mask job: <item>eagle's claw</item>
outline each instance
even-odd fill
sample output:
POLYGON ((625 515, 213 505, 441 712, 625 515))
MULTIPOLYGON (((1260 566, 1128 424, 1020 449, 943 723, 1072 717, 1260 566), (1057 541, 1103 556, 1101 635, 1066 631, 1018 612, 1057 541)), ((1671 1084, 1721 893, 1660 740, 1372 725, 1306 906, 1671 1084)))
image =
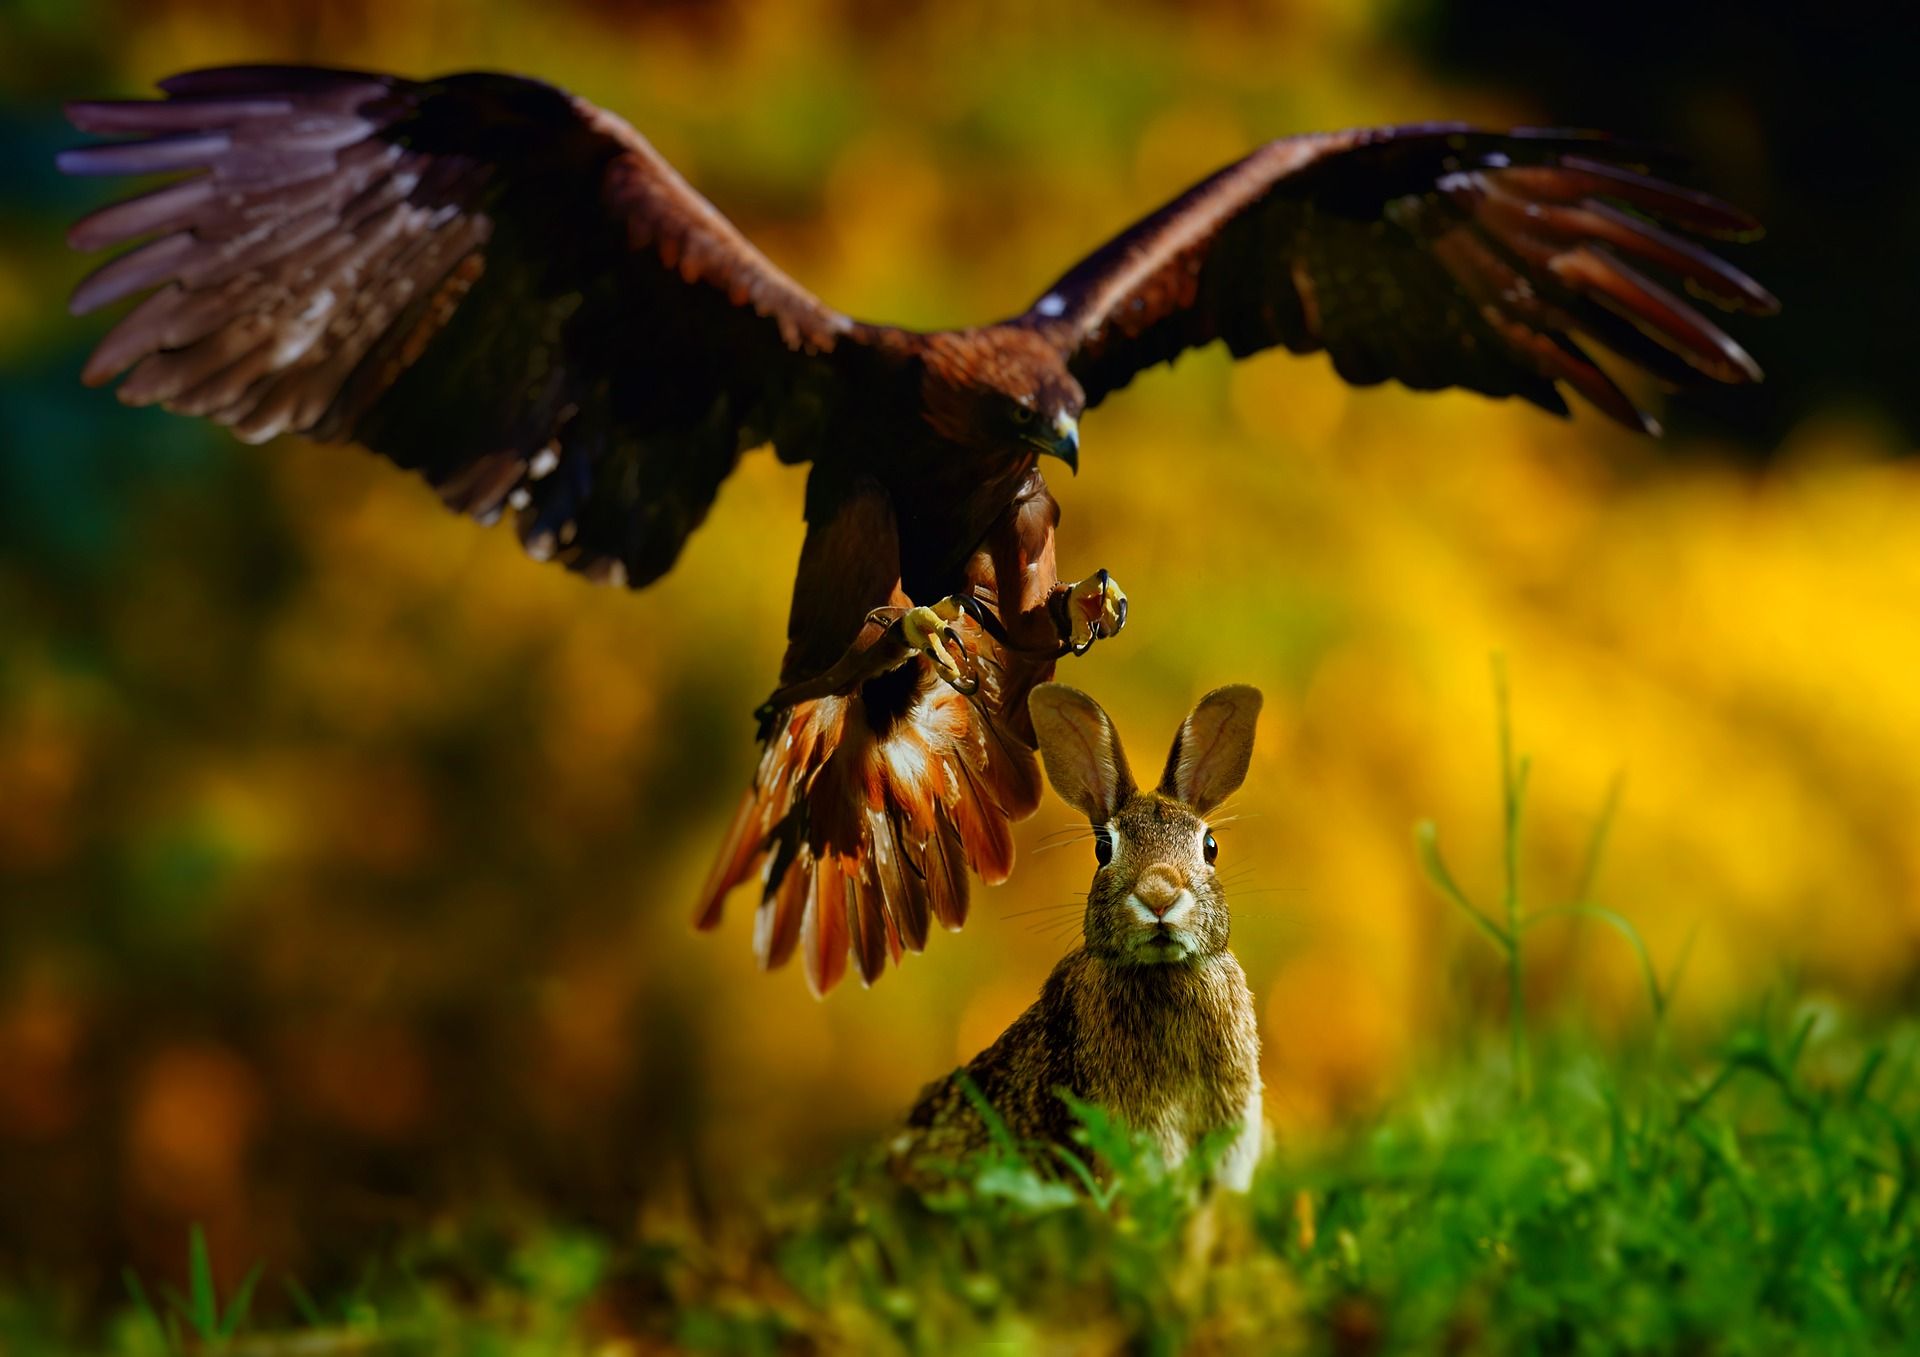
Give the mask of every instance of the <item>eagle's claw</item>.
POLYGON ((910 648, 925 655, 941 678, 964 695, 973 693, 978 687, 978 676, 973 672, 972 657, 952 624, 966 611, 963 602, 957 597, 949 596, 930 606, 922 605, 909 609, 900 619, 903 637, 910 648))
POLYGON ((1128 602, 1125 594, 1104 568, 1070 587, 1066 610, 1070 631, 1067 642, 1074 654, 1084 654, 1094 641, 1117 635, 1124 626, 1127 618, 1128 602))

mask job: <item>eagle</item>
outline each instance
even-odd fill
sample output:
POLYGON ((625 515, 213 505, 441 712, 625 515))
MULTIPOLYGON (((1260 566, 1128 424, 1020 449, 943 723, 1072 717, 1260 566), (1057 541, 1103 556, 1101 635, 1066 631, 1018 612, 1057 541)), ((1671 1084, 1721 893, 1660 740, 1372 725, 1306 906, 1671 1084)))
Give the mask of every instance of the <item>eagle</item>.
POLYGON ((1701 242, 1754 238, 1758 223, 1734 207, 1656 177, 1651 156, 1600 134, 1431 123, 1283 137, 1206 177, 1090 254, 1007 321, 928 333, 848 318, 784 274, 621 118, 546 83, 492 72, 423 80, 311 67, 249 66, 193 71, 160 82, 161 99, 70 103, 69 121, 100 139, 59 156, 67 174, 173 177, 74 224, 68 241, 85 252, 139 240, 76 286, 75 314, 145 294, 97 343, 82 380, 119 383, 121 401, 212 419, 250 443, 288 433, 368 448, 422 477, 450 508, 486 523, 510 515, 526 552, 600 582, 640 588, 667 572, 741 456, 769 444, 783 463, 806 463, 805 524, 780 675, 759 715, 760 758, 694 914, 712 927, 734 886, 758 877, 753 947, 766 968, 801 955, 810 986, 824 995, 853 968, 864 982, 967 916, 970 872, 997 884, 1014 865, 1010 824, 1035 811, 1041 790, 1026 697, 1063 659, 1117 634, 1128 619, 1125 593, 1105 569, 1062 580, 1043 458, 1078 470, 1080 419, 1142 371, 1218 341, 1237 359, 1272 348, 1325 353, 1345 381, 1514 396, 1564 417, 1567 389, 1636 431, 1658 427, 1581 347, 1592 341, 1666 385, 1757 382, 1757 364, 1695 304, 1766 315, 1776 300, 1701 242))

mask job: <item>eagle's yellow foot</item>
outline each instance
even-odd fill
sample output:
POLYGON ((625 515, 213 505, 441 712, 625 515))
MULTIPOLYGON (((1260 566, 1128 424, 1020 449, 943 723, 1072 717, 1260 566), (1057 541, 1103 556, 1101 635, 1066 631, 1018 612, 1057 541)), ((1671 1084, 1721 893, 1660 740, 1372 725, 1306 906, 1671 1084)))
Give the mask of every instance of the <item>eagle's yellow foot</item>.
POLYGON ((1128 608, 1127 596, 1104 568, 1070 587, 1066 610, 1070 631, 1067 641, 1075 653, 1083 653, 1097 640, 1117 635, 1125 625, 1128 608))
POLYGON ((964 646, 952 625, 964 612, 958 597, 949 596, 930 606, 915 606, 900 617, 903 636, 908 646, 926 656, 942 679, 961 691, 972 691, 971 664, 963 667, 962 658, 968 656, 964 646))

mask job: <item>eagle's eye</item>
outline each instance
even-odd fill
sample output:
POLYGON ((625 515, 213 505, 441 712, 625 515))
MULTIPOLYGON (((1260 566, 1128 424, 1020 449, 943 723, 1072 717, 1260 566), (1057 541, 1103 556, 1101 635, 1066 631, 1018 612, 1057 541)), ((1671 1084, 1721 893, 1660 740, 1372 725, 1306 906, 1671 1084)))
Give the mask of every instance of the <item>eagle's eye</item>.
POLYGON ((1025 426, 1031 423, 1035 417, 1035 410, 1030 406, 1016 402, 1012 408, 1012 418, 1016 425, 1025 426))

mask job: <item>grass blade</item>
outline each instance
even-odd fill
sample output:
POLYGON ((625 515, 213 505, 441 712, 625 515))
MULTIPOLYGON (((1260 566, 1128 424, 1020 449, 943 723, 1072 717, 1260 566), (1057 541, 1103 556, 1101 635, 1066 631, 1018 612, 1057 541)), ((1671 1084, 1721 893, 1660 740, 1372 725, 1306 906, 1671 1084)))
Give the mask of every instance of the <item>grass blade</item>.
POLYGON ((282 1279, 281 1284, 302 1319, 309 1327, 317 1329, 326 1327, 326 1321, 319 1307, 309 1291, 296 1277, 290 1275, 282 1279))
POLYGON ((170 1353, 177 1350, 178 1345, 170 1339, 168 1328, 163 1322, 161 1314, 151 1301, 136 1271, 129 1265, 121 1270, 122 1280, 137 1313, 152 1327, 155 1336, 165 1351, 170 1353))
POLYGON ((1610 780, 1603 802, 1588 842, 1572 895, 1574 901, 1592 901, 1600 867, 1624 793, 1625 779, 1624 772, 1616 772, 1610 780))
POLYGON ((215 1342, 220 1335, 220 1318, 210 1259, 202 1227, 196 1222, 189 1231, 189 1291, 190 1303, 187 1317, 202 1342, 215 1342))
POLYGON ((1559 918, 1592 918, 1608 924, 1629 943, 1638 961, 1656 1021, 1666 1016, 1667 994, 1662 985, 1643 937, 1635 925, 1625 916, 1607 907, 1583 902, 1542 908, 1528 916, 1522 924, 1523 929, 1530 929, 1540 923, 1559 918))
POLYGON ((1004 1121, 965 1068, 955 1071, 955 1079, 965 1096, 981 1117, 993 1141, 1009 1155, 1018 1158, 1024 1157, 1017 1142, 1004 1121))
POLYGON ((225 1315, 219 1319, 219 1339, 224 1342, 232 1338, 247 1319, 254 1291, 262 1273, 262 1266, 256 1263, 236 1289, 228 1305, 225 1315))
POLYGON ((1505 930, 1470 900, 1454 880, 1441 855, 1437 841, 1437 830, 1432 821, 1422 820, 1415 828, 1416 849, 1424 872, 1429 880, 1444 898, 1467 915, 1504 954, 1512 948, 1512 942, 1505 930))

